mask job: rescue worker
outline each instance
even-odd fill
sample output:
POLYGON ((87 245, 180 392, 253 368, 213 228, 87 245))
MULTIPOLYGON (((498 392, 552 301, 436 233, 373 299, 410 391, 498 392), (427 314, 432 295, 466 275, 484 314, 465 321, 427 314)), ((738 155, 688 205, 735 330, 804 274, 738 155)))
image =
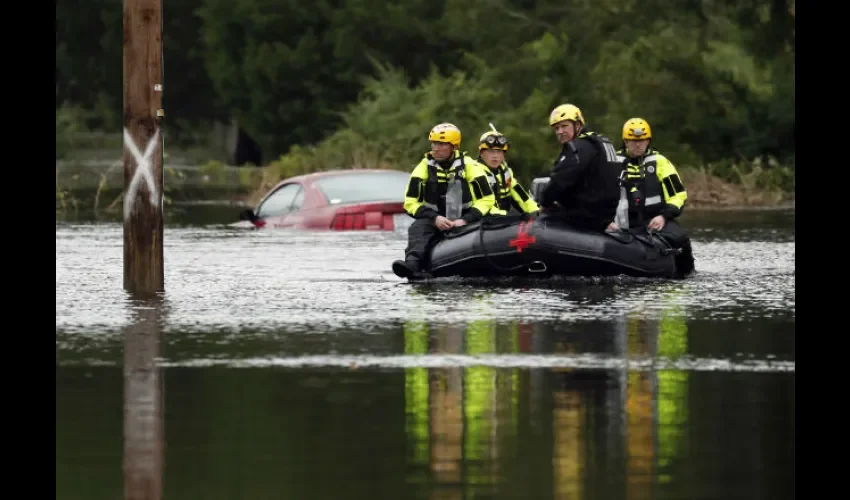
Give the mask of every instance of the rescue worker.
MULTIPOLYGON (((495 196, 498 208, 506 214, 513 209, 522 214, 529 214, 539 212, 539 206, 514 176, 506 160, 506 154, 509 148, 509 143, 505 135, 492 129, 481 136, 479 142, 479 154, 478 161, 489 167, 489 180, 495 196)), ((491 214, 495 215, 500 214, 494 210, 491 214)))
POLYGON ((405 250, 405 259, 393 261, 392 268, 396 275, 410 279, 424 279, 429 277, 427 270, 427 254, 430 248, 444 237, 444 232, 479 220, 490 213, 496 206, 496 200, 488 179, 488 168, 460 150, 462 136, 459 128, 450 123, 440 123, 431 130, 428 137, 432 148, 415 167, 411 174, 404 200, 404 210, 415 219, 408 231, 408 244, 405 250))
MULTIPOLYGON (((623 148, 617 151, 624 166, 622 181, 628 204, 628 222, 630 227, 646 228, 652 232, 657 232, 675 248, 681 248, 683 252, 676 258, 679 273, 688 274, 694 269, 694 264, 690 240, 676 220, 682 213, 687 199, 687 192, 673 163, 657 150, 651 147, 652 133, 649 123, 641 118, 631 118, 624 123, 622 134, 623 148)), ((614 230, 619 227, 614 223, 614 230)))
POLYGON ((560 212, 575 227, 602 232, 613 222, 619 197, 619 177, 623 167, 610 140, 605 136, 589 130, 580 109, 573 104, 562 104, 553 109, 549 117, 549 123, 563 148, 550 174, 550 180, 541 193, 540 206, 547 212, 560 212), (554 208, 556 201, 559 207, 554 208))

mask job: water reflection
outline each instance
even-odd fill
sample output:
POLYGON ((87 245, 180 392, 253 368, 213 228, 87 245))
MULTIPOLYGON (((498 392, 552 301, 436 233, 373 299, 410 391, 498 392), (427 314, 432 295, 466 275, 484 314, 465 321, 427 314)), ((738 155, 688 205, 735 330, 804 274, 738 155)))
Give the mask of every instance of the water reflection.
POLYGON ((123 463, 124 485, 124 498, 128 500, 158 500, 163 496, 164 438, 163 420, 164 382, 157 360, 160 356, 163 326, 164 302, 162 297, 131 299, 130 309, 134 321, 124 329, 124 445, 123 463))
MULTIPOLYGON (((162 488, 164 432, 168 443, 166 498, 271 498, 286 493, 287 498, 615 498, 781 498, 793 493, 794 373, 782 370, 742 371, 703 369, 695 364, 672 368, 661 359, 705 358, 716 353, 717 338, 728 351, 740 349, 733 339, 746 337, 769 352, 793 356, 793 322, 751 331, 748 322, 726 324, 721 337, 715 324, 684 319, 683 303, 673 293, 663 308, 632 308, 611 318, 564 322, 476 320, 454 324, 427 322, 390 323, 369 331, 332 331, 308 336, 312 351, 298 345, 300 332, 263 339, 263 352, 276 352, 276 344, 294 350, 292 355, 257 357, 257 338, 186 339, 187 335, 169 331, 166 353, 185 352, 164 369, 169 378, 168 429, 162 428, 163 379, 151 360, 158 356, 161 309, 133 308, 133 327, 123 333, 127 368, 124 459, 126 488, 162 488), (187 361, 217 357, 206 343, 226 344, 229 358, 209 365, 187 361), (558 363, 572 358, 596 361, 585 363, 558 363)), ((119 477, 121 417, 101 407, 117 408, 121 394, 119 365, 90 367, 84 363, 97 351, 84 350, 57 369, 57 484, 62 498, 116 498, 121 488, 108 482, 119 477)), ((607 303, 601 294, 588 300, 607 303)))
MULTIPOLYGON (((623 358, 617 369, 548 368, 497 368, 466 363, 450 368, 409 368, 405 370, 406 431, 410 449, 408 459, 416 471, 410 482, 434 484, 432 498, 459 498, 496 493, 512 475, 510 468, 523 458, 519 452, 524 441, 551 442, 549 487, 537 486, 541 495, 556 498, 655 498, 658 487, 675 481, 673 465, 687 450, 685 430, 688 423, 688 373, 682 370, 630 369, 629 362, 663 356, 674 359, 688 353, 688 329, 682 313, 672 305, 657 316, 637 310, 624 313, 619 321, 564 324, 554 327, 540 323, 473 321, 463 327, 410 322, 404 328, 405 354, 453 355, 550 353, 564 355, 587 352, 623 358), (550 421, 550 431, 522 425, 527 418, 538 423, 550 421)), ((584 300, 605 301, 605 288, 598 288, 584 300)))
MULTIPOLYGON (((405 370, 406 430, 411 446, 410 460, 418 474, 425 474, 425 478, 410 478, 415 484, 424 480, 434 485, 432 498, 466 498, 472 489, 477 493, 491 493, 502 476, 500 469, 501 453, 516 438, 518 370, 507 370, 481 366, 458 367, 447 368, 412 368, 405 370), (501 415, 505 410, 511 415, 501 415)), ((499 327, 492 321, 476 321, 466 327, 440 326, 430 327, 425 323, 407 323, 404 330, 405 354, 443 353, 448 354, 472 354, 502 352, 517 352, 517 326, 499 327), (511 345, 502 345, 500 338, 508 341, 511 345)))

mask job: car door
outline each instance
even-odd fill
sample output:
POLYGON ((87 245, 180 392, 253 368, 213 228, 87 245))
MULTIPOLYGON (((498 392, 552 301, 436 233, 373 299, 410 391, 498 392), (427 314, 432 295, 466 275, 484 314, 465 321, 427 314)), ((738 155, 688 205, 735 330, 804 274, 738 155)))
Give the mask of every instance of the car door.
POLYGON ((257 217, 264 220, 267 226, 278 227, 287 227, 297 223, 297 213, 300 209, 304 198, 302 185, 299 183, 289 183, 281 186, 265 198, 257 209, 257 217))

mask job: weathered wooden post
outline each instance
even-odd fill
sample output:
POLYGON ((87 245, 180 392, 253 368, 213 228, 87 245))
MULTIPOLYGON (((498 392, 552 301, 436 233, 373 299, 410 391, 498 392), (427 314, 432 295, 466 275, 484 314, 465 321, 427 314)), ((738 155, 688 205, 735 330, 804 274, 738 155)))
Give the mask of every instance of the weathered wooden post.
POLYGON ((163 186, 163 155, 160 122, 164 114, 162 107, 162 0, 123 0, 123 43, 124 203, 124 289, 134 294, 153 294, 164 290, 163 232, 162 194, 163 186))

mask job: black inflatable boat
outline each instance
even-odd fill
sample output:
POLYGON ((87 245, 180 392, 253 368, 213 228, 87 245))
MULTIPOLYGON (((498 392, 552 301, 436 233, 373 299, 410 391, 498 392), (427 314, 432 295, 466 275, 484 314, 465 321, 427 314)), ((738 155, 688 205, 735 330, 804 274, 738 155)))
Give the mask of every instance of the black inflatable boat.
POLYGON ((453 230, 431 249, 427 271, 434 277, 461 276, 461 277, 551 275, 582 276, 608 276, 623 275, 643 277, 681 278, 677 271, 676 256, 679 252, 660 236, 643 231, 637 232, 622 231, 603 233, 573 228, 556 214, 543 214, 537 217, 521 216, 491 217, 453 230))
MULTIPOLYGON (((683 278, 693 272, 692 255, 682 255, 682 250, 673 248, 663 237, 640 228, 610 232, 594 232, 573 227, 556 212, 537 216, 519 215, 486 218, 481 221, 454 229, 430 250, 425 271, 433 277, 544 276, 582 276, 586 277, 623 275, 636 277, 683 278)), ((537 201, 550 178, 537 177, 531 183, 531 195, 537 201)))

